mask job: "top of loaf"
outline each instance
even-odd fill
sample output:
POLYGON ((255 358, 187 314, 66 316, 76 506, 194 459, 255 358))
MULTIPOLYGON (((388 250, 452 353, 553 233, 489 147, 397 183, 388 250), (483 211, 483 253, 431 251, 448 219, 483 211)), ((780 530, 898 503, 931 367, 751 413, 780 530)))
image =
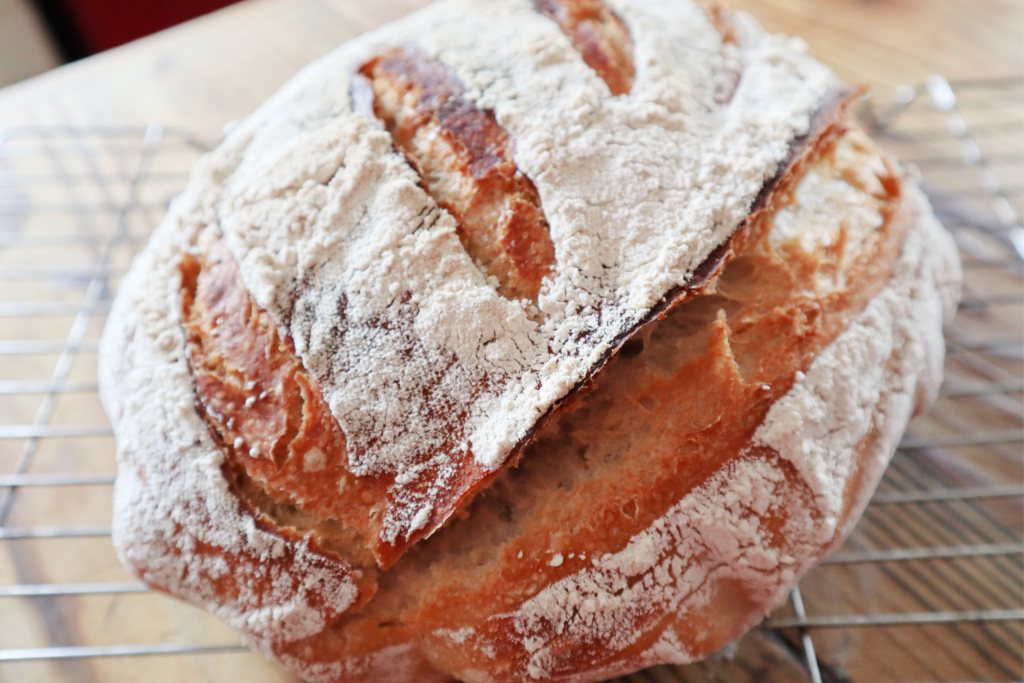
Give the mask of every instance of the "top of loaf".
POLYGON ((508 463, 546 414, 589 378, 665 297, 687 285, 700 265, 734 233, 828 94, 839 86, 832 72, 806 54, 803 41, 765 34, 742 14, 727 41, 696 2, 673 0, 605 0, 630 31, 636 75, 628 94, 614 95, 558 26, 526 0, 445 0, 351 42, 305 69, 233 133, 206 167, 174 210, 182 221, 217 226, 240 267, 241 278, 255 300, 288 332, 347 438, 350 469, 355 475, 393 478, 383 515, 381 541, 401 546, 438 528, 461 502, 442 495, 472 467, 491 473, 508 463), (454 218, 433 200, 391 138, 351 103, 352 76, 383 51, 409 45, 457 73, 467 99, 492 114, 513 141, 515 167, 535 185, 554 249, 555 261, 535 301, 506 298, 460 243, 454 218))

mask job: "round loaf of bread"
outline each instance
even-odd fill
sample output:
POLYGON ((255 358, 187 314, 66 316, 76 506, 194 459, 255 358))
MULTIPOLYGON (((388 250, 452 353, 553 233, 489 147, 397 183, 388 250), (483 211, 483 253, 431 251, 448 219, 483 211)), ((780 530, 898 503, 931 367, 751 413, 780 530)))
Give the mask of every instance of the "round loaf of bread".
POLYGON ((121 285, 100 348, 101 396, 117 431, 119 472, 115 489, 114 541, 124 566, 151 586, 205 607, 243 634, 245 641, 312 682, 592 681, 659 663, 696 661, 736 638, 782 601, 796 580, 844 538, 867 502, 911 416, 935 397, 943 363, 942 322, 955 308, 961 282, 956 250, 911 179, 858 128, 846 110, 854 98, 799 40, 764 34, 750 18, 688 0, 444 0, 352 42, 307 68, 205 157, 121 285))

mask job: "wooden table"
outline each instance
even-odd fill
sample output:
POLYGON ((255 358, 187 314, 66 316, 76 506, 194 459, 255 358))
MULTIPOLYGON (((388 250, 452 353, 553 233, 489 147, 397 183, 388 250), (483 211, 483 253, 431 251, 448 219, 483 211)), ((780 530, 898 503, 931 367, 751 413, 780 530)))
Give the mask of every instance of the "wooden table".
MULTIPOLYGON (((120 126, 158 122, 216 141, 225 123, 246 116, 302 66, 354 36, 425 5, 425 0, 249 0, 213 15, 0 91, 0 126, 17 123, 120 126)), ((804 36, 815 52, 847 80, 868 82, 884 103, 899 84, 919 83, 936 71, 952 79, 1019 75, 1024 65, 1024 0, 729 0, 729 5, 753 12, 769 29, 804 36)), ((0 619, 0 648, 85 643, 237 642, 236 636, 214 618, 158 595, 65 598, 0 602, 8 615, 0 619)), ((0 681, 209 681, 295 681, 256 655, 239 653, 184 657, 72 660, 54 663, 0 665, 0 681)), ((16 552, 0 551, 0 587, 20 582, 55 583, 131 580, 117 564, 107 538, 77 540, 66 554, 40 551, 27 540, 16 552)), ((10 520, 12 527, 68 523, 104 525, 110 520, 109 488, 89 497, 77 487, 68 487, 50 498, 19 491, 19 513, 10 520)), ((111 471, 113 440, 68 445, 42 453, 33 472, 111 471)), ((742 641, 743 656, 765 662, 760 680, 807 681, 794 653, 764 640, 756 631, 742 641)), ((52 422, 101 425, 105 420, 94 396, 61 397, 52 422)), ((41 356, 0 366, 0 380, 49 378, 55 356, 41 356)), ((36 403, 0 403, 0 424, 31 424, 36 403)), ((0 318, 0 339, 62 339, 67 330, 16 330, 0 318)), ((53 297, 52 293, 4 282, 3 302, 53 297)), ((747 680, 725 662, 692 669, 692 680, 702 680, 713 669, 725 680, 747 680)), ((68 380, 91 383, 95 379, 94 354, 73 367, 68 380)), ((0 442, 0 475, 11 471, 19 453, 0 442)), ((98 337, 101 319, 96 319, 85 336, 87 341, 98 337)), ((172 171, 183 180, 188 161, 172 171)), ((67 290, 69 304, 82 292, 67 290)), ((0 260, 0 266, 26 266, 0 260)), ((857 574, 844 585, 856 586, 857 574)))

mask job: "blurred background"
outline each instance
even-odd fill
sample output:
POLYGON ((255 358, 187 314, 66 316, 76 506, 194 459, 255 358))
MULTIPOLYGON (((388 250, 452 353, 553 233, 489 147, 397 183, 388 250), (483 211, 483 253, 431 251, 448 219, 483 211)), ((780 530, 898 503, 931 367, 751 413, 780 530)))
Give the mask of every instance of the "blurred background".
POLYGON ((37 75, 62 64, 95 54, 232 4, 238 0, 178 0, 170 1, 94 0, 0 0, 0 87, 37 75))

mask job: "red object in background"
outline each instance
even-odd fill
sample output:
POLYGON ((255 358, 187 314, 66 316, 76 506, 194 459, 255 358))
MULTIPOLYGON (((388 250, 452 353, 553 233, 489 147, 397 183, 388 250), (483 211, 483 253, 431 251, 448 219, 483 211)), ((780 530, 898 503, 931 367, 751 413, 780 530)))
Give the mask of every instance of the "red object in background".
POLYGON ((61 4, 69 22, 73 27, 85 52, 91 54, 112 48, 232 4, 238 0, 69 0, 61 4))

